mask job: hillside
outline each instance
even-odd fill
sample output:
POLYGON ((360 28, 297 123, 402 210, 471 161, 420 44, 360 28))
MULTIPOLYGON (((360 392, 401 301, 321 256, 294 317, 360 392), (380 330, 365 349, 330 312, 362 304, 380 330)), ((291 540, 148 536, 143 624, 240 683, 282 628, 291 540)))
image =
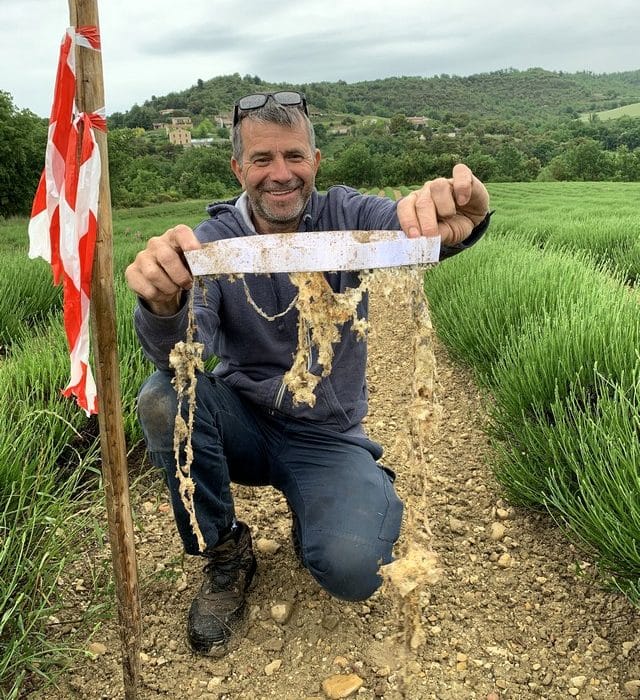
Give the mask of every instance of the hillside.
POLYGON ((181 92, 176 92, 163 96, 151 96, 141 107, 155 113, 167 108, 183 109, 194 115, 229 112, 236 98, 253 90, 268 90, 276 88, 292 88, 304 91, 312 108, 326 112, 390 116, 399 113, 440 117, 448 113, 465 114, 472 118, 496 118, 535 122, 559 116, 607 110, 640 101, 640 70, 622 73, 606 74, 550 72, 536 67, 523 71, 508 69, 468 76, 442 75, 434 77, 399 77, 352 83, 342 81, 301 84, 280 83, 276 85, 262 81, 258 76, 241 76, 237 74, 202 80, 181 92))

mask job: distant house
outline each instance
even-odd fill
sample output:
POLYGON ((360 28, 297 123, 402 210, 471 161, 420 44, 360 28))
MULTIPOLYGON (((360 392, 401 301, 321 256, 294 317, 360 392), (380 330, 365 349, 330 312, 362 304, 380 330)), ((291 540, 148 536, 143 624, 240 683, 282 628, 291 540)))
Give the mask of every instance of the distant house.
POLYGON ((347 135, 351 132, 349 127, 338 127, 330 130, 329 133, 333 135, 347 135))
POLYGON ((191 129, 193 125, 192 122, 191 117, 171 117, 171 123, 163 124, 171 144, 187 146, 191 144, 191 129))
POLYGON ((171 125, 175 127, 181 126, 191 128, 192 126, 192 122, 191 117, 171 117, 171 125))
POLYGON ((164 110, 160 110, 159 113, 160 114, 164 116, 171 114, 176 110, 173 109, 162 109, 164 110))
POLYGON ((411 116, 406 118, 406 121, 410 124, 415 127, 422 126, 426 126, 428 119, 424 116, 411 116))
POLYGON ((168 134, 170 143, 176 145, 180 145, 187 146, 191 145, 191 130, 180 126, 169 128, 168 134))
POLYGON ((233 122, 232 115, 220 114, 222 115, 216 115, 214 118, 215 123, 218 128, 232 128, 233 122))
POLYGON ((163 122, 153 122, 152 126, 153 128, 153 130, 161 130, 166 128, 166 124, 163 122))

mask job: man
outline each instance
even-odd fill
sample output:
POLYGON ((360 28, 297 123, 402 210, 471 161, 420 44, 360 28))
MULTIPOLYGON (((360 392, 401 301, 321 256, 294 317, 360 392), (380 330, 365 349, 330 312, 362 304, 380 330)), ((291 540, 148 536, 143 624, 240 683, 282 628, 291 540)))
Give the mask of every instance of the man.
MULTIPOLYGON (((319 584, 333 596, 347 600, 365 600, 380 586, 379 564, 389 562, 401 527, 402 505, 393 488, 394 473, 377 463, 383 449, 366 437, 361 422, 367 412, 366 343, 357 339, 347 323, 335 348, 332 373, 318 382, 315 407, 294 404, 281 379, 291 364, 297 343, 297 314, 290 307, 296 291, 286 274, 245 275, 245 283, 264 317, 247 303, 243 283, 223 278, 206 281, 206 296, 194 289, 197 339, 205 345, 205 355, 220 358, 214 373, 198 376, 191 475, 195 483, 195 510, 206 544, 204 582, 189 611, 188 636, 193 649, 202 653, 223 650, 245 606, 245 597, 256 568, 248 525, 236 520, 229 482, 251 485, 272 485, 283 493, 291 509, 294 546, 299 559, 319 584)), ((236 102, 232 135, 233 153, 231 166, 244 191, 238 199, 208 207, 210 217, 194 230, 181 224, 152 239, 126 271, 127 282, 140 298, 134 319, 143 350, 159 370, 144 384, 139 397, 139 415, 151 460, 166 471, 177 526, 188 554, 200 554, 187 515, 178 494, 172 441, 177 402, 168 367, 168 354, 177 341, 184 339, 187 325, 186 299, 193 282, 182 253, 200 247, 201 243, 225 238, 307 230, 403 229, 408 236, 441 236, 442 257, 449 257, 479 240, 489 222, 489 198, 485 188, 464 164, 455 167, 451 179, 435 179, 397 203, 338 186, 321 195, 313 188, 320 160, 304 97, 294 91, 248 95, 236 102)), ((342 272, 325 275, 332 288, 338 292, 358 285, 358 273, 342 272)), ((360 305, 359 316, 366 315, 366 298, 360 305)), ((314 374, 322 372, 312 355, 314 374)))

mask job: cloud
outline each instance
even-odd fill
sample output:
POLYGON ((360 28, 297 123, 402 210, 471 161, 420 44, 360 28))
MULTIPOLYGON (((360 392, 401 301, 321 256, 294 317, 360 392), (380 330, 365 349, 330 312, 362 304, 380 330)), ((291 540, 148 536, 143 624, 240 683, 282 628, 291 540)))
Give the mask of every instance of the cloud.
MULTIPOLYGON (((640 55, 637 50, 640 22, 637 0, 536 0, 496 0, 429 3, 422 0, 353 0, 337 3, 315 0, 293 3, 276 0, 216 0, 192 0, 181 5, 173 0, 99 0, 108 112, 124 110, 151 97, 185 89, 198 80, 233 73, 258 75, 269 82, 358 81, 399 75, 470 74, 508 68, 544 67, 551 70, 609 72, 640 68, 640 55)), ((28 107, 42 115, 48 115, 60 39, 68 22, 66 4, 56 0, 0 0, 3 19, 0 29, 0 63, 3 67, 0 89, 11 93, 18 107, 28 107)))

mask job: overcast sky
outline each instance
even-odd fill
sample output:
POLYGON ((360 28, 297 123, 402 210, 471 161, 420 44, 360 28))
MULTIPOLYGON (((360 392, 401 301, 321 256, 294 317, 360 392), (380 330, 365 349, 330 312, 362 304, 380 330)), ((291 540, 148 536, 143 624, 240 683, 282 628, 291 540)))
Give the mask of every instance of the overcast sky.
MULTIPOLYGON (((470 74, 508 68, 542 67, 550 70, 608 72, 640 69, 640 2, 636 0, 453 0, 299 0, 295 3, 269 0, 99 0, 107 113, 124 110, 153 96, 183 90, 200 80, 233 73, 257 75, 272 82, 356 81, 403 75, 470 74)), ((16 108, 27 108, 42 116, 49 115, 60 40, 69 21, 67 0, 0 0, 0 89, 11 94, 16 108)))

